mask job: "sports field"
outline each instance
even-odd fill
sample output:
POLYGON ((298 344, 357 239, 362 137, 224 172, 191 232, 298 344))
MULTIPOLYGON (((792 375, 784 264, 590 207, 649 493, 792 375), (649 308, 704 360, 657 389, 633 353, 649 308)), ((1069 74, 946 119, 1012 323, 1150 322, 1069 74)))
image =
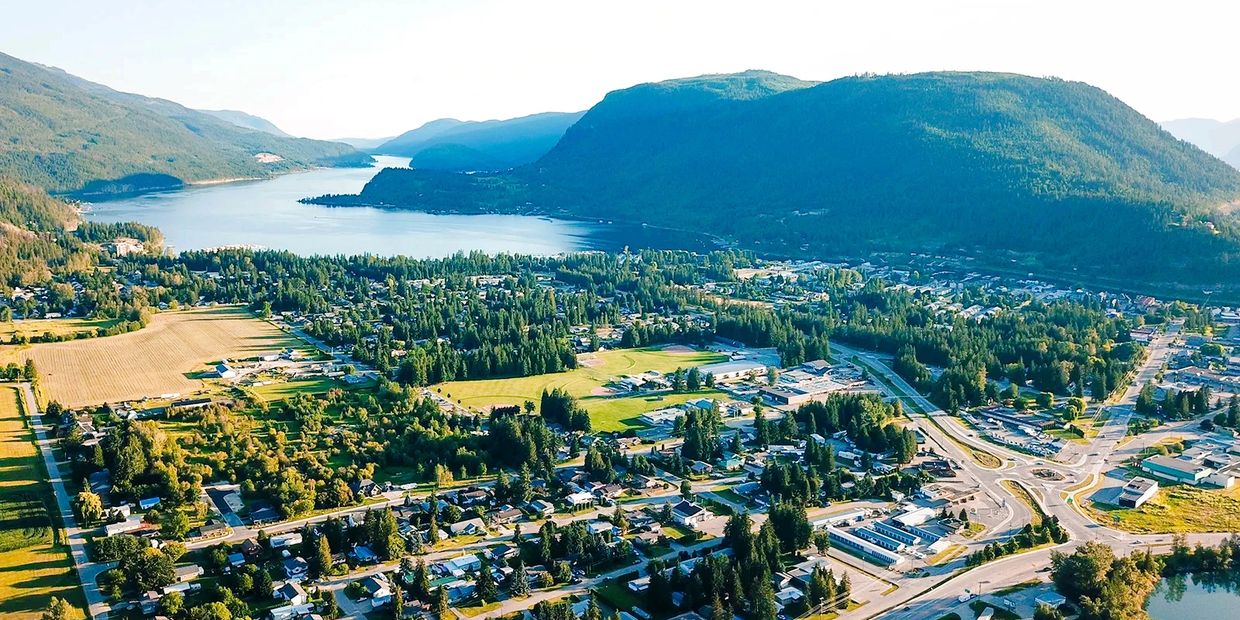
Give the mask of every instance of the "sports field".
POLYGON ((641 413, 703 397, 720 397, 719 392, 700 392, 689 394, 673 394, 660 397, 617 397, 603 394, 604 386, 608 381, 626 374, 637 374, 647 371, 668 372, 726 360, 726 356, 718 353, 691 350, 684 347, 667 347, 603 351, 579 356, 580 367, 571 371, 525 377, 451 382, 442 384, 436 388, 446 396, 467 406, 478 408, 494 405, 519 405, 528 400, 537 403, 544 390, 562 388, 578 399, 590 413, 595 430, 618 430, 638 426, 636 419, 641 413))
POLYGON ((19 393, 13 386, 0 386, 0 618, 37 619, 52 596, 64 598, 77 605, 82 606, 82 598, 66 547, 54 544, 54 534, 46 502, 53 502, 51 490, 46 482, 31 430, 27 427, 20 408, 19 393))
POLYGON ((69 406, 79 406, 177 393, 187 394, 203 388, 203 381, 191 377, 207 369, 207 365, 228 358, 245 358, 305 344, 241 307, 219 307, 155 314, 147 327, 138 331, 104 338, 33 345, 16 353, 18 357, 33 359, 39 372, 43 396, 69 406))

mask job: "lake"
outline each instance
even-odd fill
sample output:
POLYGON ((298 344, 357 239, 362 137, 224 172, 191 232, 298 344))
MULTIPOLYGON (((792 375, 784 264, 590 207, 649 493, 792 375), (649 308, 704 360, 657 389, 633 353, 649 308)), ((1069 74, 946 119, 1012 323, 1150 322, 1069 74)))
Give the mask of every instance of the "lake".
POLYGON ((84 214, 89 221, 110 222, 136 221, 160 228, 169 247, 177 251, 239 246, 290 251, 301 255, 372 254, 384 256, 443 257, 461 251, 547 255, 580 250, 617 250, 626 246, 704 250, 710 247, 709 241, 696 235, 675 233, 636 226, 559 220, 520 215, 436 215, 412 211, 361 207, 330 207, 298 203, 298 199, 332 193, 356 193, 383 167, 406 167, 410 159, 380 156, 373 168, 330 168, 283 175, 263 180, 200 186, 91 203, 84 214))
POLYGON ((1174 620, 1209 619, 1213 620, 1240 619, 1240 591, 1237 587, 1240 575, 1222 574, 1176 575, 1163 580, 1151 596, 1146 608, 1151 620, 1174 620))

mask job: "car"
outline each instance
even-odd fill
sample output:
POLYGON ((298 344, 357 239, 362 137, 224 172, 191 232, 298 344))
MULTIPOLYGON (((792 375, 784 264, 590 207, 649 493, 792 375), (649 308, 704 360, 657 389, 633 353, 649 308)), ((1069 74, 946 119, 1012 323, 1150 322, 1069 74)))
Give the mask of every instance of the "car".
POLYGON ((958 602, 963 603, 971 600, 977 595, 967 590, 957 597, 958 602))

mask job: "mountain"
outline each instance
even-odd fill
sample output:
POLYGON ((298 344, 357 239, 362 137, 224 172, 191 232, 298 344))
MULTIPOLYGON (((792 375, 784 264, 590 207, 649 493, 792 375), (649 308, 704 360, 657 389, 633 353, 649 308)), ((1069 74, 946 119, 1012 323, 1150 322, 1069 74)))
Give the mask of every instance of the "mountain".
POLYGON ((287 138, 291 136, 266 119, 240 111, 230 110, 196 110, 242 128, 267 133, 275 136, 287 138))
POLYGON ((1240 119, 1224 122, 1211 119, 1189 118, 1163 122, 1162 127, 1178 138, 1189 142, 1209 153, 1226 160, 1230 154, 1240 155, 1240 119))
POLYGON ((1117 99, 1088 84, 999 73, 937 73, 849 77, 814 85, 767 73, 749 72, 641 85, 609 94, 569 129, 555 147, 534 164, 503 174, 461 176, 392 169, 378 174, 358 196, 327 200, 339 204, 383 204, 425 209, 519 211, 637 222, 711 232, 774 255, 853 256, 882 251, 928 251, 954 255, 1021 273, 1033 271, 1101 282, 1187 283, 1200 289, 1222 282, 1240 284, 1240 228, 1231 212, 1240 204, 1240 172, 1173 136, 1117 99))
POLYGON ((335 138, 330 141, 346 144, 360 150, 372 150, 386 142, 393 140, 392 136, 378 138, 335 138))
POLYGON ((324 165, 366 165, 371 158, 346 145, 314 140, 282 137, 242 128, 209 114, 196 111, 166 100, 119 92, 64 72, 0 54, 0 175, 9 175, 56 193, 136 191, 212 179, 260 177, 286 171, 324 165))
POLYGON ((432 121, 388 141, 373 150, 378 153, 412 157, 413 166, 424 169, 456 171, 501 170, 533 162, 552 148, 567 128, 577 121, 583 113, 556 113, 552 112, 505 120, 475 121, 461 121, 454 119, 441 119, 432 121))

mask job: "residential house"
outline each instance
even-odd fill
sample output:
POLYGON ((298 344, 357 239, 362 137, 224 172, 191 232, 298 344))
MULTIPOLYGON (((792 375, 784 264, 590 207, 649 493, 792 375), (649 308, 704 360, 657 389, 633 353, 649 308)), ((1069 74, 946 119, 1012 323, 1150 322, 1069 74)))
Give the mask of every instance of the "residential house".
POLYGON ((300 584, 295 582, 284 582, 273 587, 273 598, 285 601, 292 605, 301 605, 306 603, 307 594, 300 584))
POLYGON ((673 507, 672 513, 674 521, 689 528, 693 528, 705 521, 710 514, 700 506, 692 502, 682 500, 673 507))

